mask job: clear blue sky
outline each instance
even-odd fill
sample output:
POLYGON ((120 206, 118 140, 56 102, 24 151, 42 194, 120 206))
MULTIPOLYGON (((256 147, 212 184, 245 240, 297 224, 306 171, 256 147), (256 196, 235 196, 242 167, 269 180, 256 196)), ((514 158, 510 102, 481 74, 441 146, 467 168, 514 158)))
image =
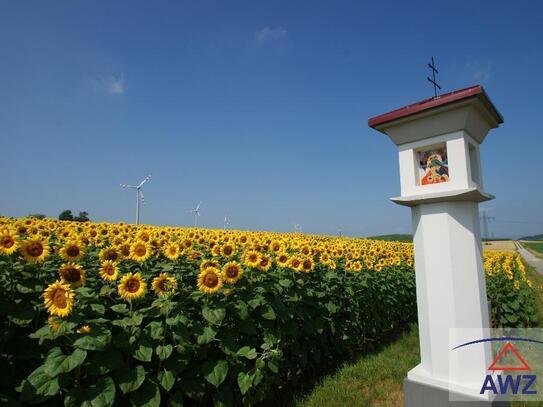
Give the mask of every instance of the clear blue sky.
MULTIPOLYGON (((543 221, 543 186, 541 166, 543 147, 543 5, 534 1, 439 1, 435 2, 339 1, 320 2, 192 1, 99 1, 13 1, 0 3, 0 214, 19 217, 38 211, 54 217, 63 209, 88 210, 93 220, 134 221, 135 199, 132 192, 119 188, 119 182, 136 183, 149 173, 154 177, 145 188, 146 205, 142 209, 142 221, 151 224, 190 225, 193 219, 185 211, 202 201, 202 224, 209 227, 221 227, 226 212, 234 228, 291 231, 293 221, 303 225, 304 232, 335 234, 339 226, 350 235, 410 232, 410 211, 387 201, 400 192, 396 148, 388 138, 367 127, 367 118, 430 96, 426 65, 431 55, 435 55, 444 92, 481 83, 505 118, 505 125, 491 132, 482 147, 483 171, 486 189, 498 198, 485 205, 497 220, 543 221)), ((543 224, 495 223, 491 227, 496 236, 543 233, 543 224)))

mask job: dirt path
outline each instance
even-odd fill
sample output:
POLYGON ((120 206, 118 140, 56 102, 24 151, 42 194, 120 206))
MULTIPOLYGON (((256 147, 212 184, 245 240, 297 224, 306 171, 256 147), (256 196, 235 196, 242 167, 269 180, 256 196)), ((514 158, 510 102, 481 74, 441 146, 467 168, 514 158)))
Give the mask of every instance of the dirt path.
POLYGON ((541 275, 543 275, 543 259, 540 258, 536 256, 526 249, 517 241, 515 241, 515 244, 519 252, 526 262, 531 266, 541 275))

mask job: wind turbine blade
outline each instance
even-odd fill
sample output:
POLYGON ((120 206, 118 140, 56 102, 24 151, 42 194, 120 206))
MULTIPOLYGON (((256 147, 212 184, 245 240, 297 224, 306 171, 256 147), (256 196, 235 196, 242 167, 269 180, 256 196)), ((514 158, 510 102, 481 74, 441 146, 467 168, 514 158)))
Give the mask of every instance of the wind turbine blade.
POLYGON ((199 216, 201 216, 200 211, 195 211, 195 213, 199 216))
POLYGON ((141 189, 138 189, 139 196, 141 200, 141 203, 144 204, 145 204, 145 201, 143 193, 141 189))
POLYGON ((137 186, 130 185, 126 184, 120 184, 121 187, 128 188, 137 188, 137 186))
POLYGON ((144 179, 138 186, 139 187, 140 187, 148 181, 149 181, 151 177, 150 175, 145 178, 144 179))
POLYGON ((200 207, 202 202, 199 202, 196 208, 195 209, 195 210, 199 210, 200 207))

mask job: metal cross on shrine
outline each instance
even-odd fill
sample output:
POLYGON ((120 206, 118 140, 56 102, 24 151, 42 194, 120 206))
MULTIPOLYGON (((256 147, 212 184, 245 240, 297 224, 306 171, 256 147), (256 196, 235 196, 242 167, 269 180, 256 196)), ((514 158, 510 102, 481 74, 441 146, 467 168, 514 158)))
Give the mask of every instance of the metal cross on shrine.
POLYGON ((440 85, 436 82, 436 74, 440 73, 439 72, 435 66, 434 59, 432 55, 431 60, 431 65, 429 62, 428 66, 432 71, 432 79, 429 77, 427 77, 427 80, 433 84, 434 90, 434 97, 438 97, 437 90, 437 89, 441 90, 441 89, 440 85))

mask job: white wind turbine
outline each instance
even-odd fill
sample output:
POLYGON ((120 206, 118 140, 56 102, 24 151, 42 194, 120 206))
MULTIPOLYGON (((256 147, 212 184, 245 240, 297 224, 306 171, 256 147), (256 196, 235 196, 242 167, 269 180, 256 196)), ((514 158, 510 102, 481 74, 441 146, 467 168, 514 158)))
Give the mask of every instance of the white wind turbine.
POLYGON ((227 217, 225 214, 224 221, 224 230, 225 230, 229 227, 231 226, 230 222, 229 222, 227 217))
POLYGON ((193 213, 194 215, 194 227, 197 227, 197 220, 200 215, 201 217, 200 211, 201 201, 196 207, 195 209, 189 210, 188 209, 187 213, 193 213))
POLYGON ((302 227, 301 225, 297 223, 293 223, 295 233, 303 233, 302 227))
POLYGON ((137 203, 136 212, 136 225, 140 224, 139 223, 140 201, 143 205, 145 203, 144 198, 143 192, 142 191, 142 187, 146 182, 150 180, 151 176, 152 175, 149 175, 143 179, 140 183, 140 184, 136 186, 125 184, 120 184, 121 187, 126 188, 131 188, 136 190, 137 203))

